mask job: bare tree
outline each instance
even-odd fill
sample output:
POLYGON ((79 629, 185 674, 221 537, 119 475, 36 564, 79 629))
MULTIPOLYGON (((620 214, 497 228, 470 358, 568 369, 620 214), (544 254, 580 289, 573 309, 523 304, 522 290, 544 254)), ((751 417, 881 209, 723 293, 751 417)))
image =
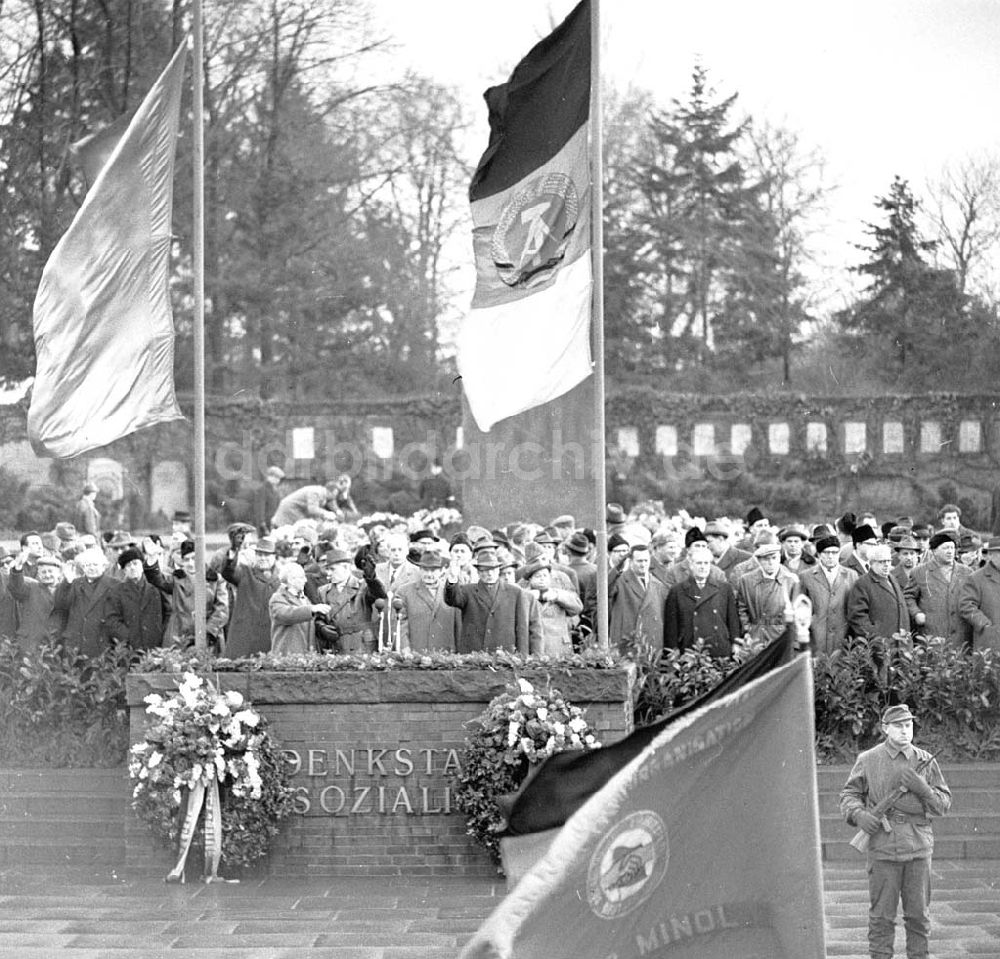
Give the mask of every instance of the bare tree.
POLYGON ((804 148, 797 133, 765 121, 749 123, 747 130, 747 165, 753 178, 764 185, 759 198, 774 227, 773 250, 776 256, 777 292, 773 322, 775 344, 781 353, 785 383, 790 380, 791 351, 807 313, 805 272, 815 259, 810 241, 822 217, 831 188, 825 180, 825 160, 818 150, 804 148))
POLYGON ((939 240, 938 255, 942 265, 955 271, 959 292, 967 294, 971 283, 981 292, 987 291, 995 278, 989 268, 1000 237, 1000 157, 984 155, 964 160, 956 166, 946 167, 937 180, 927 184, 928 202, 924 205, 933 230, 939 240))

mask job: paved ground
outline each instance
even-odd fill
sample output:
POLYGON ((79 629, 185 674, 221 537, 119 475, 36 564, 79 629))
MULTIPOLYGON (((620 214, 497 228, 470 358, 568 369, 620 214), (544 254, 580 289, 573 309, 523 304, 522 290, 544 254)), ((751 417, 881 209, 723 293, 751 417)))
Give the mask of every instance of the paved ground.
MULTIPOLYGON (((15 959, 45 957, 83 959, 156 959, 160 957, 203 959, 440 959, 453 956, 505 893, 504 884, 486 879, 427 880, 359 879, 295 881, 266 879, 231 885, 166 886, 162 882, 85 869, 48 867, 43 874, 10 869, 0 872, 0 956, 15 959)), ((1000 957, 1000 862, 996 861, 935 862, 932 954, 936 957, 1000 957)), ((825 868, 828 957, 865 957, 866 883, 862 864, 833 864, 825 868)))

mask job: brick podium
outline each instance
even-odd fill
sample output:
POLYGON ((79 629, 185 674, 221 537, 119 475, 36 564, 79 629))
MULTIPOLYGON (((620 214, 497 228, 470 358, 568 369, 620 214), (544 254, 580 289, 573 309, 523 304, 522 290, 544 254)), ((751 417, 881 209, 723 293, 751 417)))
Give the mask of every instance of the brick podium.
MULTIPOLYGON (((488 702, 515 679, 511 669, 488 669, 289 672, 222 672, 211 677, 225 691, 235 688, 268 719, 271 734, 293 763, 296 810, 273 843, 266 867, 270 875, 283 877, 415 875, 496 875, 488 855, 466 835, 464 817, 454 809, 453 788, 467 731, 465 724, 479 716, 488 702)), ((598 739, 607 745, 631 731, 634 666, 605 669, 553 667, 524 669, 518 673, 540 689, 550 682, 573 704, 582 708, 598 739)), ((142 741, 146 721, 144 697, 152 692, 168 695, 176 691, 178 678, 167 674, 131 674, 127 681, 131 743, 142 741)), ((132 815, 126 825, 126 865, 166 873, 174 863, 170 852, 155 846, 150 832, 132 815)))

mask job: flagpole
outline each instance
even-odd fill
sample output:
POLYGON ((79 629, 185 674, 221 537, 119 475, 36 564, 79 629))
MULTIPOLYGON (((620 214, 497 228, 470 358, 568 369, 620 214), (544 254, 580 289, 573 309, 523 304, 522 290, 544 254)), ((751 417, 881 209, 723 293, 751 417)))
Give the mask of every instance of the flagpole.
POLYGON ((206 627, 207 597, 205 542, 205 356, 204 333, 204 177, 202 0, 192 0, 193 58, 193 268, 194 302, 193 333, 194 369, 194 522, 196 571, 194 589, 194 621, 196 650, 207 650, 207 631, 206 627))
POLYGON ((599 646, 606 649, 609 645, 608 550, 607 518, 606 459, 603 264, 603 133, 600 60, 601 41, 600 20, 600 0, 591 0, 591 59, 590 128, 591 132, 590 155, 591 179, 591 251, 593 280, 592 313, 595 388, 594 393, 594 442, 593 447, 597 522, 595 527, 597 555, 597 637, 599 646))

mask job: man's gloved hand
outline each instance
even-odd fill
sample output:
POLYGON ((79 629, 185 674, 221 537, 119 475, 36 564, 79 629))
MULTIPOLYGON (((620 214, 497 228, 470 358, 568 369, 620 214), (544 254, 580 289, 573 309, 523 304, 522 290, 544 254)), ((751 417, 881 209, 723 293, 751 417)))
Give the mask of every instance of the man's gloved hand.
POLYGON ((931 788, 927 783, 914 769, 908 767, 900 774, 900 785, 904 787, 918 797, 925 797, 933 795, 931 788))
POLYGON ((855 824, 867 834, 872 837, 879 832, 881 828, 881 823, 879 819, 867 810, 860 810, 854 813, 855 824))

